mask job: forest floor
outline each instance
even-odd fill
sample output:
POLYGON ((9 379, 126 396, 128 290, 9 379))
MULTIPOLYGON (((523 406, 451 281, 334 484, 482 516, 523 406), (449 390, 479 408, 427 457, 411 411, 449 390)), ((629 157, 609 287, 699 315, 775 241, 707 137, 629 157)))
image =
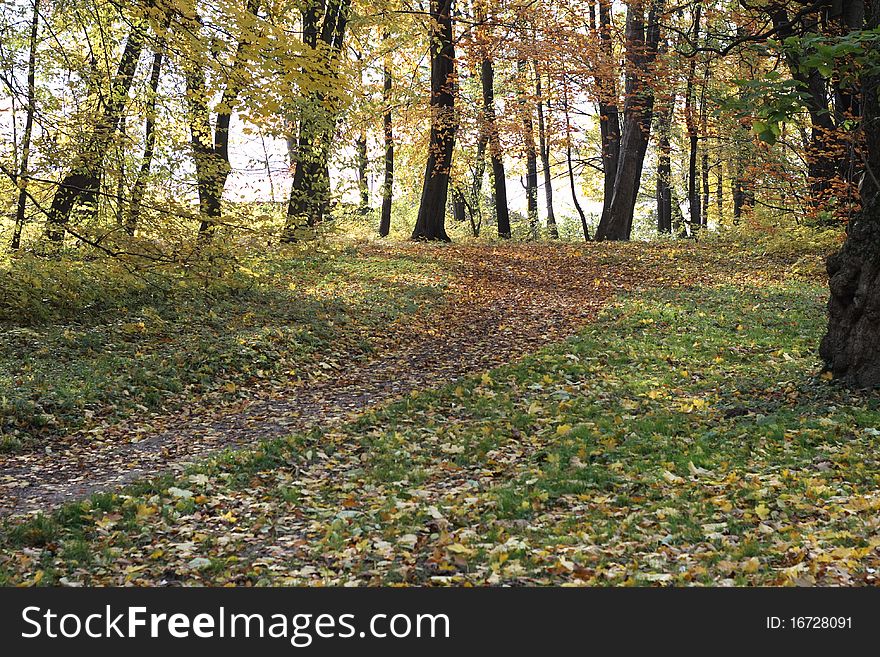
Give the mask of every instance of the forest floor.
POLYGON ((304 361, 316 374, 266 383, 228 373, 239 401, 204 397, 153 416, 144 432, 134 416, 102 427, 101 440, 87 440, 89 429, 42 436, 42 444, 3 456, 0 475, 8 510, 46 512, 5 521, 0 536, 0 584, 576 584, 876 584, 880 558, 880 412, 876 394, 847 393, 821 377, 815 349, 823 324, 823 286, 789 266, 710 246, 672 243, 648 245, 362 246, 349 260, 396 263, 394 284, 409 301, 377 320, 366 306, 347 314, 359 339, 319 345, 304 361), (57 504, 92 493, 84 502, 57 504))

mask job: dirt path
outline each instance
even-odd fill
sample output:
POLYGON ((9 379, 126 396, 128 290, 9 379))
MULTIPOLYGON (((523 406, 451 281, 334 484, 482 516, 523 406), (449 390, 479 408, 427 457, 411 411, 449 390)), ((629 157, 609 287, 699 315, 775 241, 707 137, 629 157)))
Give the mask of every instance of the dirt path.
POLYGON ((326 425, 420 389, 435 387, 511 360, 573 334, 618 292, 630 288, 640 277, 637 271, 618 264, 613 268, 603 267, 596 256, 557 246, 455 246, 440 248, 421 245, 397 245, 385 247, 368 247, 372 255, 409 253, 423 258, 425 248, 442 261, 452 279, 440 306, 402 318, 376 339, 376 355, 369 361, 338 370, 339 377, 279 393, 258 393, 247 406, 236 410, 202 409, 159 419, 163 430, 151 434, 129 426, 110 432, 112 439, 97 442, 84 433, 62 442, 63 447, 37 457, 33 454, 0 457, 0 516, 43 510, 102 491, 110 491, 135 480, 178 468, 214 451, 231 447, 243 447, 317 424, 326 425))

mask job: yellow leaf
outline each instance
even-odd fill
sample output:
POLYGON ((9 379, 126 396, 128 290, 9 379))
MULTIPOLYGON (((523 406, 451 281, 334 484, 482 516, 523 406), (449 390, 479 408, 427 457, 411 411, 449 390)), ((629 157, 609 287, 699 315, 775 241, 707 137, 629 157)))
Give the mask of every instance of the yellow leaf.
POLYGON ((556 433, 558 435, 564 435, 570 432, 573 427, 569 424, 564 424, 557 426, 556 433))
POLYGON ((755 512, 758 517, 762 520, 766 520, 770 514, 770 510, 765 504, 761 503, 755 507, 755 512))

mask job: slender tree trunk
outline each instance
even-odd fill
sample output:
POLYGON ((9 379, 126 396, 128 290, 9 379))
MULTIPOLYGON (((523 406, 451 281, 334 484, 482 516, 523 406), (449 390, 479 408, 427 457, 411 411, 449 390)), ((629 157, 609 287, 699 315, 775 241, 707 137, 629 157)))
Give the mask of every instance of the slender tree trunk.
MULTIPOLYGON (((689 63, 689 69, 685 102, 685 119, 690 148, 689 153, 688 179, 689 221, 692 236, 696 236, 702 224, 700 196, 698 189, 698 161, 699 139, 694 107, 695 101, 695 83, 697 58, 692 56, 689 63)), ((698 45, 699 39, 701 12, 701 7, 700 3, 695 3, 693 11, 693 31, 691 37, 691 42, 698 45)))
POLYGON ((454 76, 454 64, 455 58, 452 9, 452 0, 430 0, 431 22, 430 40, 431 48, 431 125, 428 155, 418 216, 412 235, 412 240, 450 241, 445 229, 445 218, 449 181, 456 131, 454 76))
MULTIPOLYGON (((384 158, 385 174, 382 190, 382 205, 379 229, 379 235, 386 238, 390 232, 392 203, 393 197, 394 167, 394 150, 393 127, 392 98, 393 84, 391 54, 386 54, 383 67, 384 84, 383 89, 383 102, 384 106, 383 119, 383 128, 385 152, 384 158)), ((388 39, 387 32, 384 36, 384 40, 388 39)))
POLYGON ((131 198, 125 222, 125 230, 129 235, 134 236, 139 221, 142 202, 145 191, 147 179, 149 175, 156 142, 155 124, 158 89, 163 61, 164 41, 161 41, 154 54, 150 76, 146 110, 144 150, 139 171, 131 192, 131 198))
POLYGON ((494 191, 495 211, 499 238, 507 239, 511 237, 511 231, 506 184, 506 174, 501 151, 501 147, 496 120, 494 93, 494 68, 491 60, 487 56, 481 63, 481 77, 483 96, 485 130, 487 130, 494 191))
POLYGON ((585 214, 578 200, 573 165, 570 115, 569 108, 569 97, 567 77, 563 73, 563 109, 565 122, 566 140, 566 156, 569 182, 573 203, 579 216, 581 223, 585 242, 591 240, 590 233, 585 214))
POLYGON ((654 94, 649 80, 651 66, 656 58, 660 35, 659 17, 663 10, 664 0, 652 0, 646 24, 644 10, 647 0, 633 0, 628 4, 626 32, 627 54, 627 91, 619 159, 612 200, 607 213, 603 213, 597 233, 597 239, 629 240, 631 236, 635 206, 639 189, 642 170, 650 133, 654 101, 654 94))
POLYGON ((22 139, 22 155, 17 180, 19 190, 16 207, 16 215, 13 234, 11 242, 11 250, 15 251, 20 248, 22 230, 25 222, 30 151, 35 110, 35 80, 37 39, 39 30, 40 10, 40 0, 34 0, 29 45, 27 87, 27 111, 24 132, 22 139))
POLYGON ((370 209, 369 204, 369 190, 367 174, 368 162, 366 134, 360 134, 356 141, 358 177, 358 185, 360 198, 359 211, 362 215, 368 213, 370 209))
MULTIPOLYGON (((303 114, 298 120, 299 133, 293 148, 289 146, 293 175, 285 225, 281 239, 283 243, 297 241, 297 230, 305 225, 312 229, 322 222, 330 208, 331 194, 329 174, 329 162, 333 136, 338 116, 340 100, 332 90, 329 94, 313 93, 309 95, 310 104, 316 111, 303 114)), ((338 61, 345 37, 351 0, 308 0, 302 12, 303 42, 323 63, 323 75, 334 81, 338 74, 338 61)), ((312 71, 303 69, 304 74, 313 75, 312 71)))
POLYGON ((553 201, 552 178, 550 163, 550 149, 545 120, 544 103, 540 70, 536 59, 534 63, 535 73, 535 87, 537 102, 538 130, 539 134, 539 146, 543 175, 547 215, 547 228, 551 239, 558 239, 559 235, 554 210, 553 201))
POLYGON ((518 103, 521 114, 522 126, 526 159, 526 179, 527 213, 531 239, 538 239, 538 228, 539 224, 538 209, 538 183, 537 160, 537 148, 534 136, 534 127, 531 104, 526 96, 524 78, 528 76, 527 63, 525 59, 517 59, 518 82, 517 87, 518 103))
POLYGON ((83 151, 77 157, 71 169, 62 179, 53 197, 48 216, 46 235, 53 242, 63 241, 70 215, 77 201, 82 198, 95 197, 99 191, 102 168, 110 143, 122 117, 137 64, 144 46, 144 34, 141 26, 135 25, 130 30, 109 94, 99 118, 92 130, 83 151))

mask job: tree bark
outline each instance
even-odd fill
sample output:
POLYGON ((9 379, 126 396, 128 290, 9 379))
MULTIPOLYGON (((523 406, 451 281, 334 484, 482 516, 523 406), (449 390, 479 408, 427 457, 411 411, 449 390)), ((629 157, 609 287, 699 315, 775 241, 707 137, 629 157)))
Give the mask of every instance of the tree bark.
POLYGON ((651 127, 654 101, 654 94, 649 81, 651 66, 656 58, 660 35, 659 16, 663 11, 664 0, 652 0, 646 23, 644 12, 645 0, 634 0, 628 5, 626 33, 627 55, 627 69, 626 98, 620 152, 612 199, 607 213, 604 212, 597 231, 596 240, 629 240, 631 236, 635 206, 640 185, 641 175, 651 127))
MULTIPOLYGON (((865 139, 865 178, 861 189, 863 209, 848 225, 846 242, 840 251, 828 259, 827 268, 829 278, 828 329, 820 344, 820 353, 827 369, 833 376, 849 386, 857 388, 880 387, 880 201, 878 177, 880 173, 880 98, 878 92, 880 77, 870 74, 862 80, 863 128, 865 139)), ((880 3, 873 3, 865 25, 866 29, 876 29, 880 24, 880 3)))
POLYGON ((547 214, 547 228, 551 239, 559 239, 559 234, 554 209, 553 201, 552 178, 550 163, 550 149, 546 126, 541 75, 537 60, 534 61, 535 74, 535 87, 537 102, 537 107, 539 142, 539 147, 543 176, 547 214))
POLYGON ((454 82, 454 64, 455 58, 452 7, 453 0, 431 0, 430 6, 431 18, 430 50, 431 54, 431 123, 429 148, 417 221, 412 234, 412 240, 451 241, 445 230, 445 215, 456 128, 454 82))
POLYGON ((518 82, 517 91, 519 98, 519 108, 521 113, 524 147, 526 158, 526 181, 527 213, 530 235, 530 239, 537 239, 539 222, 538 213, 538 183, 537 160, 537 148, 534 136, 534 127, 531 104, 526 96, 524 78, 527 74, 527 64, 525 59, 517 59, 518 82))
MULTIPOLYGON (((384 158, 385 174, 382 189, 382 206, 380 218, 379 233, 380 237, 387 237, 390 232, 392 203, 393 199, 394 161, 393 114, 391 105, 393 86, 393 80, 390 54, 387 54, 384 59, 383 72, 384 83, 383 88, 383 102, 384 106, 383 119, 383 128, 385 152, 384 158)), ((387 40, 387 32, 383 38, 387 40)))
POLYGON ((29 45, 27 87, 27 111, 24 132, 22 139, 22 157, 16 181, 19 187, 16 209, 16 214, 13 234, 10 247, 14 252, 20 248, 21 236, 25 220, 28 178, 29 174, 29 159, 35 110, 35 79, 37 39, 39 30, 40 10, 40 0, 34 0, 29 45))
MULTIPOLYGON (((330 97, 317 93, 309 94, 310 108, 299 117, 297 137, 288 140, 293 175, 285 225, 282 234, 281 242, 293 242, 297 240, 297 230, 304 225, 313 228, 322 222, 330 207, 329 160, 340 100, 331 93, 330 97)), ((338 57, 344 42, 351 2, 347 0, 309 0, 302 12, 303 42, 321 63, 321 74, 333 80, 337 75, 338 57)), ((313 71, 303 68, 304 75, 314 75, 313 71)))
POLYGON ((614 60, 612 26, 611 0, 599 0, 600 73, 597 78, 599 98, 600 135, 602 148, 602 157, 604 176, 603 207, 600 226, 608 222, 611 203, 613 197, 620 155, 621 128, 618 104, 617 73, 618 68, 614 60))
POLYGON ((672 207, 671 144, 670 135, 676 97, 674 90, 658 118, 658 131, 659 135, 656 191, 657 211, 657 229, 659 234, 672 234, 672 207))

